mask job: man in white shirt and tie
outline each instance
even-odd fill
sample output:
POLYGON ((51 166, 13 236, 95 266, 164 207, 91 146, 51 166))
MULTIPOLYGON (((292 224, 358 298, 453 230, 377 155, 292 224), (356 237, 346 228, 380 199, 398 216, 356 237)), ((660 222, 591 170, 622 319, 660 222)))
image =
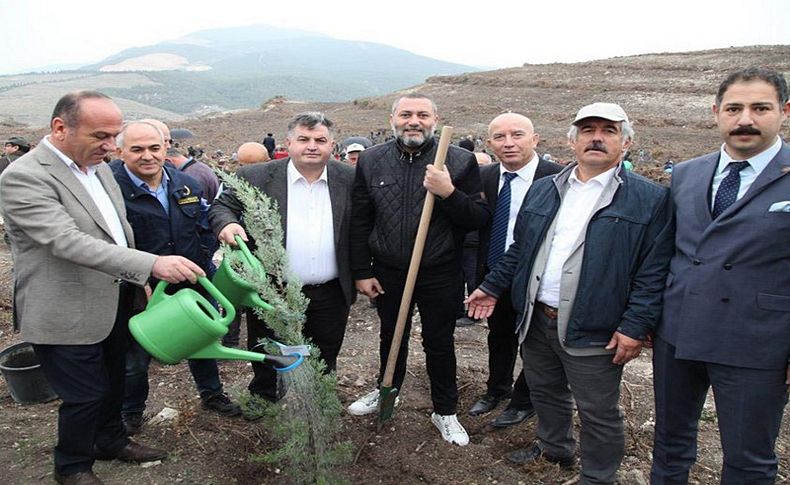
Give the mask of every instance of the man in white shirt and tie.
MULTIPOLYGON (((285 244, 290 271, 301 280, 303 293, 310 299, 303 332, 317 347, 327 366, 327 371, 334 371, 343 340, 350 307, 357 295, 351 277, 349 258, 350 191, 354 176, 354 168, 330 159, 334 145, 333 123, 323 113, 311 112, 298 115, 289 123, 286 136, 289 158, 242 167, 236 174, 277 202, 286 241, 257 241, 257 244, 285 244)), ((225 190, 213 203, 209 212, 209 222, 220 240, 235 245, 235 235, 248 240, 243 225, 243 207, 232 191, 225 190)), ((268 366, 253 362, 254 377, 248 387, 252 394, 273 401, 278 399, 276 372, 268 366)), ((260 338, 275 336, 252 311, 247 311, 248 348, 256 347, 260 338)))
MULTIPOLYGON (((539 138, 530 119, 518 113, 503 113, 489 123, 487 144, 500 162, 482 167, 480 171, 484 194, 494 217, 480 232, 480 245, 477 257, 476 286, 496 264, 513 241, 513 233, 519 210, 533 181, 559 173, 563 167, 552 162, 540 160, 535 151, 539 138)), ((515 333, 517 313, 512 304, 509 292, 501 294, 494 312, 488 318, 488 365, 489 375, 485 394, 478 399, 469 410, 471 417, 491 412, 500 401, 510 398, 510 402, 503 412, 492 421, 492 426, 502 428, 521 423, 535 414, 523 372, 519 372, 514 382, 513 374, 518 354, 518 339, 515 333)))

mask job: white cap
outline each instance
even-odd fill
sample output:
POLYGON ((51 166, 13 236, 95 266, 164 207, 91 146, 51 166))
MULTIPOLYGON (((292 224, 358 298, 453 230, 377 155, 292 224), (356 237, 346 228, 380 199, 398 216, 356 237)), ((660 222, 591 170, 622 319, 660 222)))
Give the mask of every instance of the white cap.
POLYGON ((585 106, 579 110, 572 124, 576 124, 583 119, 592 118, 600 118, 612 121, 622 121, 629 122, 628 118, 622 107, 617 104, 599 102, 585 106))
POLYGON ((358 143, 353 143, 346 148, 346 153, 357 152, 361 152, 365 150, 364 146, 358 143))

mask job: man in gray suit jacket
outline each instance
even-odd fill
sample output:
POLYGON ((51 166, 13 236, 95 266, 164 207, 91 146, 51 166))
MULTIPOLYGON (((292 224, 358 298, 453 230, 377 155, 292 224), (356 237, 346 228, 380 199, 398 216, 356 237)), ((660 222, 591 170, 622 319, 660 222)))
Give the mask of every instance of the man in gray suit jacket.
POLYGON ((655 338, 654 357, 656 424, 652 478, 654 484, 687 483, 690 466, 695 462, 698 420, 709 388, 713 388, 723 451, 722 484, 774 484, 778 468, 774 447, 788 398, 790 346, 790 245, 790 147, 777 136, 790 111, 786 81, 780 73, 765 69, 750 68, 733 73, 720 85, 713 111, 724 142, 720 150, 674 167, 671 191, 676 223, 675 249, 665 290, 663 318, 655 338))
POLYGON ((59 412, 58 442, 55 448, 55 478, 60 484, 102 483, 92 472, 93 459, 118 459, 137 462, 163 459, 167 453, 129 441, 121 421, 121 405, 124 387, 124 357, 128 341, 127 322, 134 292, 129 283, 142 287, 151 275, 172 282, 193 281, 204 272, 189 260, 176 256, 159 257, 133 249, 133 234, 127 222, 122 194, 103 158, 115 149, 114 137, 121 131, 122 115, 117 106, 105 95, 90 90, 65 95, 56 105, 51 122, 51 134, 43 139, 36 149, 21 158, 5 171, 0 179, 0 202, 10 238, 14 264, 15 318, 21 327, 22 338, 32 344, 48 381, 62 400, 59 412))
MULTIPOLYGON (((350 191, 354 176, 354 168, 330 159, 334 143, 333 123, 320 112, 298 114, 288 125, 286 141, 290 158, 242 167, 236 174, 276 201, 285 235, 285 241, 258 241, 259 244, 284 244, 288 256, 290 270, 303 284, 302 291, 310 300, 306 313, 304 333, 318 348, 329 372, 334 370, 343 340, 350 307, 356 296, 350 269, 349 231, 350 217, 350 191)), ((232 191, 225 191, 213 203, 209 212, 209 221, 220 240, 235 246, 234 236, 239 235, 245 242, 248 238, 242 224, 243 207, 232 191)), ((253 362, 254 377, 248 387, 251 393, 271 401, 278 399, 275 370, 268 366, 253 362)), ((249 349, 258 348, 258 339, 275 336, 250 310, 247 315, 249 349)))

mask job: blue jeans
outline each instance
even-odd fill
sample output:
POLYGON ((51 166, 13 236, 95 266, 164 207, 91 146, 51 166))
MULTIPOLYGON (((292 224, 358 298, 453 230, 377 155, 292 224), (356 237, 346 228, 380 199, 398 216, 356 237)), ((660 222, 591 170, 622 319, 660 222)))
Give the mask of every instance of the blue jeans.
MULTIPOLYGON (((148 369, 152 357, 134 340, 126 354, 125 381, 125 388, 122 411, 123 415, 144 413, 145 404, 149 394, 148 369)), ((197 359, 188 361, 189 367, 197 388, 201 396, 222 393, 223 389, 219 376, 217 361, 213 359, 197 359)))

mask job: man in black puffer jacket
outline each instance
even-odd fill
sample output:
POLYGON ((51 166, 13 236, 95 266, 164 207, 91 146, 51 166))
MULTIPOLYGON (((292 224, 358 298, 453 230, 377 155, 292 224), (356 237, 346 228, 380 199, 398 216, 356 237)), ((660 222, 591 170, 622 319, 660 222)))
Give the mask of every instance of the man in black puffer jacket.
MULTIPOLYGON (((434 102, 421 94, 409 94, 398 99, 393 105, 391 123, 397 139, 365 150, 359 158, 352 194, 351 251, 352 272, 359 291, 376 300, 381 323, 379 384, 383 377, 425 196, 428 190, 437 198, 412 300, 419 308, 422 326, 422 334, 434 410, 432 420, 446 441, 463 446, 468 443, 468 435, 456 418, 457 397, 456 366, 453 335, 458 302, 462 295, 462 279, 461 260, 464 235, 485 225, 490 216, 490 210, 481 195, 482 187, 477 161, 472 153, 454 146, 449 146, 445 170, 438 170, 433 164, 438 144, 433 135, 438 119, 434 102)), ((410 320, 408 320, 395 371, 393 386, 401 390, 406 369, 410 320)), ((351 405, 348 412, 357 415, 371 414, 377 410, 379 391, 374 390, 351 405)))

